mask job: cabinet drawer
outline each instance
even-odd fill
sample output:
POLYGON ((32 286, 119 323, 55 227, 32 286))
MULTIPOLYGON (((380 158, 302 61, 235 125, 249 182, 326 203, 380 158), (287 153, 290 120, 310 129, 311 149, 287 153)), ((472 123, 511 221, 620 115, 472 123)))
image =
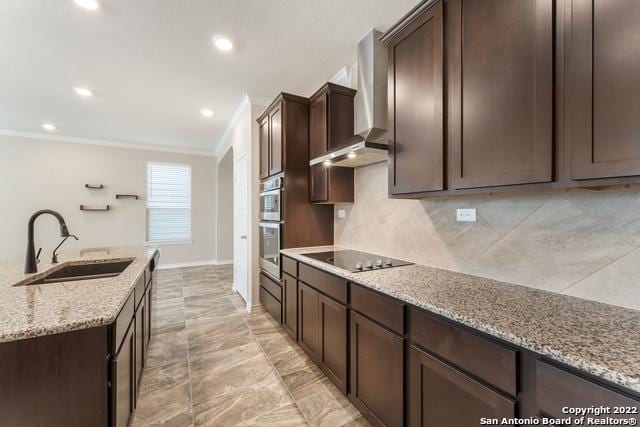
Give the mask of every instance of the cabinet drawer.
POLYGON ((461 328, 420 313, 411 310, 409 317, 409 332, 411 340, 417 344, 447 360, 466 371, 514 396, 516 395, 516 364, 517 352, 501 345, 474 334, 466 331, 461 328))
POLYGON ((344 304, 347 304, 347 281, 334 276, 304 264, 299 264, 299 279, 314 288, 344 304))
POLYGON ((145 274, 144 271, 138 279, 136 283, 134 291, 135 299, 135 306, 137 309, 137 307, 141 301, 144 295, 145 289, 145 274))
MULTIPOLYGON (((538 410, 547 415, 560 418, 566 416, 562 411, 563 407, 585 408, 592 406, 619 407, 640 407, 640 402, 630 398, 571 373, 539 360, 536 363, 536 399, 538 410)), ((632 418, 632 414, 608 414, 612 418, 632 418)), ((636 419, 640 420, 639 415, 635 414, 636 419)))
POLYGON ((297 261, 291 258, 284 256, 282 256, 282 267, 283 271, 294 277, 298 277, 297 265, 297 261))
POLYGON ((276 298, 266 291, 264 287, 260 286, 259 291, 259 298, 261 303, 264 307, 272 316, 278 323, 281 323, 282 317, 282 310, 280 301, 276 300, 276 298))
POLYGON ((266 289, 278 302, 282 302, 282 289, 280 284, 275 281, 264 274, 261 273, 259 278, 260 286, 266 289))
POLYGON ((112 334, 113 338, 110 350, 111 354, 115 354, 117 353, 126 334, 129 326, 134 316, 134 292, 132 292, 112 325, 112 334))
POLYGON ((367 316, 403 336, 405 330, 404 325, 404 304, 365 289, 364 287, 351 284, 351 308, 367 316))

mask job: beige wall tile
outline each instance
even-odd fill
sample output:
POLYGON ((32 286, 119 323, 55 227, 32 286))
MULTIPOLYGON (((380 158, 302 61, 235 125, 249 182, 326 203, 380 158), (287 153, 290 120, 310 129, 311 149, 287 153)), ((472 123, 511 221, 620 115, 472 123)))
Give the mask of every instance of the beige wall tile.
POLYGON ((575 296, 594 300, 619 306, 640 310, 640 250, 636 250, 631 253, 618 260, 583 280, 566 289, 564 293, 575 296))
POLYGON ((346 247, 400 258, 419 263, 558 292, 565 292, 586 298, 639 308, 638 287, 633 280, 631 260, 640 255, 626 256, 640 246, 640 190, 579 192, 560 195, 532 194, 463 197, 442 200, 438 199, 410 200, 387 198, 387 163, 355 169, 355 203, 336 205, 335 244, 346 247), (456 208, 478 208, 478 221, 474 223, 460 223, 455 220, 456 208), (346 219, 337 219, 337 209, 345 209, 346 219))

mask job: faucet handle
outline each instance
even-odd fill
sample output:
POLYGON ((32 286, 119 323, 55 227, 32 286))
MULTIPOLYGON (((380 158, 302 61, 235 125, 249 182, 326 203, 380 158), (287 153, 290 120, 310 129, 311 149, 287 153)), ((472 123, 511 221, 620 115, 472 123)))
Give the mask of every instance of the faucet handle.
POLYGON ((41 246, 38 250, 38 251, 36 255, 36 262, 39 263, 40 259, 39 261, 39 257, 42 251, 42 250, 41 246))

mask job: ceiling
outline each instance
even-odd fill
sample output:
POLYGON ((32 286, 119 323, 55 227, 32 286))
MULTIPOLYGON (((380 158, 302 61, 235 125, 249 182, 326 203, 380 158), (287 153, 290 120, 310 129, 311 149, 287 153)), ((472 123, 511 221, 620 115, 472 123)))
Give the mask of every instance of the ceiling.
POLYGON ((356 62, 356 43, 373 27, 384 31, 416 4, 415 0, 101 0, 101 8, 95 11, 80 8, 71 0, 2 0, 0 10, 0 129, 28 133, 46 133, 40 125, 47 121, 59 127, 52 135, 213 151, 244 94, 267 99, 282 91, 308 96, 342 67, 356 62), (213 34, 225 34, 235 43, 232 53, 222 53, 212 45, 213 34), (72 90, 76 85, 90 88, 95 95, 85 100, 72 90), (205 107, 215 110, 214 118, 205 118, 199 112, 205 107))

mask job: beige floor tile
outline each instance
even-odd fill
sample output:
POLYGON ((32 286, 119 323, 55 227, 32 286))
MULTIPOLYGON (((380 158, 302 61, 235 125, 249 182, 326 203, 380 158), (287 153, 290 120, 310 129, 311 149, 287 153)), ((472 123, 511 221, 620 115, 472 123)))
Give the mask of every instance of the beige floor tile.
POLYGON ((156 291, 154 295, 152 319, 154 332, 141 385, 140 399, 132 421, 133 426, 270 426, 299 426, 312 425, 343 426, 369 426, 355 408, 261 306, 252 307, 251 312, 247 311, 245 301, 232 290, 233 269, 229 267, 205 266, 159 271, 156 291))
POLYGON ((306 421, 297 406, 292 403, 272 411, 238 424, 238 426, 258 426, 281 427, 303 427, 308 425, 306 421))
POLYGON ((311 425, 318 426, 340 426, 356 418, 356 415, 344 408, 331 392, 326 390, 307 397, 296 402, 305 418, 311 425))
POLYGON ((229 357, 229 364, 224 361, 211 363, 207 362, 191 365, 191 375, 192 393, 194 404, 222 394, 229 393, 263 381, 274 375, 272 367, 264 354, 258 354, 249 359, 241 360, 229 357))
POLYGON ((286 389, 282 384, 276 374, 271 374, 266 380, 235 391, 214 397, 199 403, 195 403, 193 408, 195 417, 195 424, 199 426, 229 426, 238 424, 293 403, 286 389))

